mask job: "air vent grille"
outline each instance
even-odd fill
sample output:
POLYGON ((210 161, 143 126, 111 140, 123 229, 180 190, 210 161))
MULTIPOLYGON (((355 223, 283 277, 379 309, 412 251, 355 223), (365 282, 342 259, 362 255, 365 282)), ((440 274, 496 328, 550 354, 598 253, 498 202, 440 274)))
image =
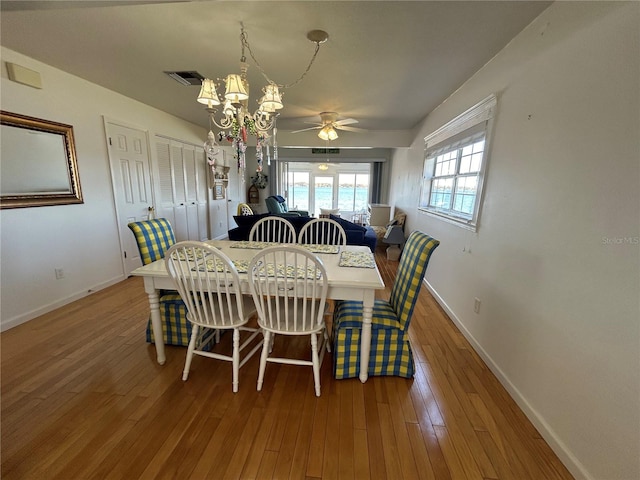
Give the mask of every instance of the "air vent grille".
POLYGON ((165 71, 164 73, 175 80, 183 85, 187 86, 194 85, 200 86, 204 77, 196 71, 165 71))

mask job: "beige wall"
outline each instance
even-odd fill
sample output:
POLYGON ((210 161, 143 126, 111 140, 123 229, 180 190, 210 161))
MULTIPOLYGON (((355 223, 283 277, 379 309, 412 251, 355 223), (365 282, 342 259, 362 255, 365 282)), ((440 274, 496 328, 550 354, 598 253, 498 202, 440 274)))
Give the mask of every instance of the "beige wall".
POLYGON ((639 385, 640 199, 640 56, 639 47, 640 3, 556 2, 518 36, 506 48, 425 119, 411 147, 397 152, 393 159, 391 203, 409 212, 408 230, 421 229, 442 241, 430 264, 426 279, 437 297, 577 478, 610 479, 640 479, 640 389, 639 385), (479 230, 476 234, 416 211, 425 136, 493 92, 499 96, 479 230), (474 296, 482 300, 480 314, 473 312, 474 296))
POLYGON ((156 133, 199 144, 207 136, 203 129, 123 96, 2 47, 1 106, 3 110, 73 125, 79 173, 85 204, 0 210, 1 315, 0 328, 6 329, 96 290, 123 279, 123 274, 108 155, 102 116, 150 131, 150 140, 156 133), (4 62, 12 62, 41 73, 43 88, 37 89, 8 80, 4 62), (55 280, 54 268, 63 268, 66 278, 55 280))

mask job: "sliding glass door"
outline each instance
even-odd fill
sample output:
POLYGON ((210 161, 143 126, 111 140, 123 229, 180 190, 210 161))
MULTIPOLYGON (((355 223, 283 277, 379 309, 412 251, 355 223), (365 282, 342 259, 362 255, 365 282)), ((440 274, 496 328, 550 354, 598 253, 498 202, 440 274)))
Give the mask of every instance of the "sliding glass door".
POLYGON ((309 210, 310 188, 310 172, 306 171, 297 171, 290 167, 287 176, 287 190, 288 194, 287 203, 289 209, 293 210, 297 209, 304 210, 309 210))
POLYGON ((283 170, 286 187, 287 201, 289 208, 307 210, 318 218, 321 208, 332 209, 339 208, 339 215, 343 218, 350 220, 356 215, 366 213, 370 199, 370 164, 336 163, 330 164, 329 169, 322 170, 315 163, 288 162, 283 170))
POLYGON ((315 216, 319 217, 321 208, 328 209, 334 208, 334 189, 335 177, 332 175, 315 175, 314 178, 313 203, 315 216))
POLYGON ((369 173, 340 173, 338 176, 338 198, 337 205, 341 212, 362 213, 366 213, 369 200, 369 189, 370 177, 369 173))

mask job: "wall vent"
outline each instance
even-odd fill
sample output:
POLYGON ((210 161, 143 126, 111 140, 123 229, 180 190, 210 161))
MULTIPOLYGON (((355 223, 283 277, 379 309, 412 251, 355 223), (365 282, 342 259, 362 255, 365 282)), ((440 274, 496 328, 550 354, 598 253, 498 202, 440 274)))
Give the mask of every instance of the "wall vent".
POLYGON ((175 80, 181 84, 186 86, 195 85, 200 86, 204 77, 196 71, 165 71, 164 73, 175 80))

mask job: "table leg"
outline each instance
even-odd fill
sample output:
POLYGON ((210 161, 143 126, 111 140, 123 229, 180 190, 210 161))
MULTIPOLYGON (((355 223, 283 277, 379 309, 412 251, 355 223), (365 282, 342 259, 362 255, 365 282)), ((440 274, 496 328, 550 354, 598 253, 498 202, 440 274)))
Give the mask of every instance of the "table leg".
POLYGON ((152 283, 152 279, 145 278, 145 290, 149 296, 150 313, 153 332, 157 357, 157 361, 160 365, 164 365, 166 360, 163 336, 162 327, 162 322, 160 310, 158 289, 157 291, 152 283))
POLYGON ((360 373, 359 377, 362 383, 366 382, 368 378, 368 368, 371 345, 371 338, 372 320, 373 306, 375 297, 372 291, 371 294, 366 297, 363 302, 363 316, 362 320, 363 322, 361 334, 360 357, 360 373))

